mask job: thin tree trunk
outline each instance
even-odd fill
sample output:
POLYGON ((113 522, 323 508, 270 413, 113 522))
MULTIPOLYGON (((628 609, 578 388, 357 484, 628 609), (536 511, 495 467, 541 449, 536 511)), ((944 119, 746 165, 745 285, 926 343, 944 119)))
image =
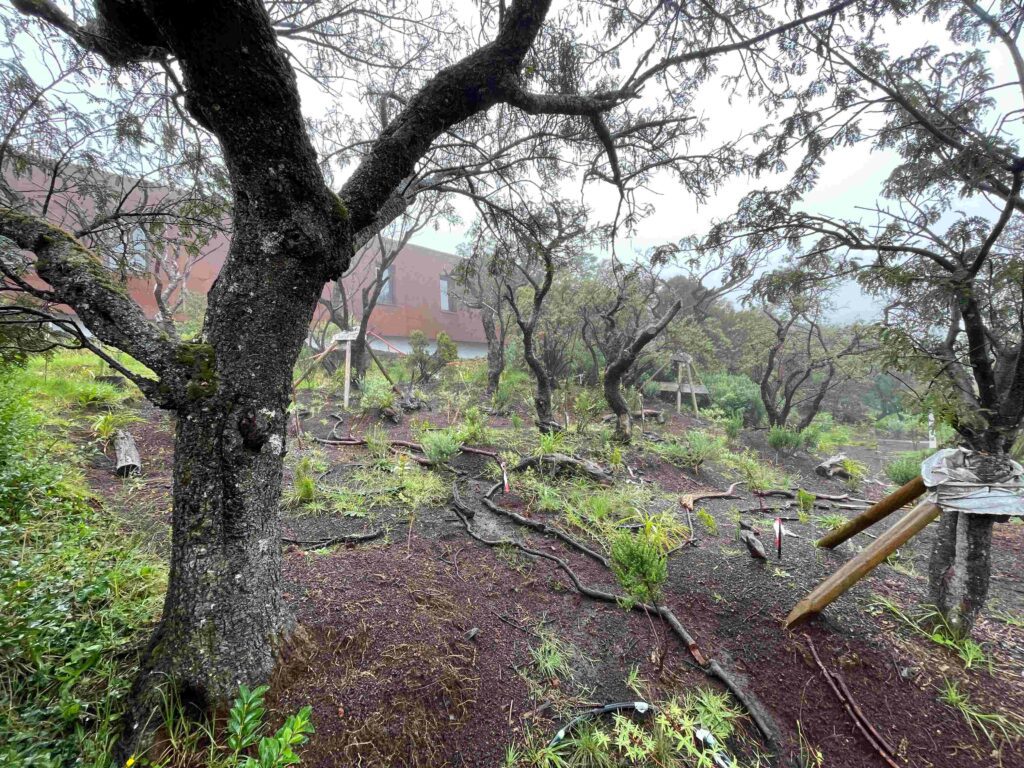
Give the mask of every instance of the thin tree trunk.
POLYGON ((500 378, 505 366, 504 340, 498 330, 492 313, 484 307, 481 311, 481 318, 487 345, 487 384, 485 393, 488 397, 494 393, 500 384, 500 378))
POLYGON ((536 384, 534 399, 535 409, 537 417, 537 424, 539 431, 545 434, 551 432, 553 423, 551 402, 552 392, 549 377, 543 365, 534 351, 532 329, 528 332, 524 327, 523 334, 524 357, 534 376, 536 384))
POLYGON ((606 401, 616 417, 616 424, 613 439, 619 442, 628 444, 631 440, 632 434, 632 421, 630 409, 623 396, 621 386, 622 371, 609 367, 604 376, 603 390, 606 401))

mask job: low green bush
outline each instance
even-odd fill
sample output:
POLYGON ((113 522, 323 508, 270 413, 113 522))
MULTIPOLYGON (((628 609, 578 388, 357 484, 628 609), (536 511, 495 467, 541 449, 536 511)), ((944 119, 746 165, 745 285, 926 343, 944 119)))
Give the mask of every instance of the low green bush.
POLYGON ((0 570, 0 765, 46 767, 77 765, 107 766, 110 747, 116 735, 124 701, 137 668, 138 654, 159 613, 165 581, 164 566, 146 550, 89 493, 80 470, 81 456, 59 442, 68 413, 65 402, 50 390, 36 390, 32 371, 0 371, 0 561, 5 565, 0 570), (40 441, 43 430, 51 430, 51 439, 40 441), (60 464, 52 459, 59 447, 60 464))
POLYGON ((908 452, 900 454, 893 460, 886 465, 885 470, 886 476, 895 484, 900 486, 904 485, 920 475, 921 462, 932 453, 931 449, 922 451, 908 452))
POLYGON ((426 458, 435 465, 447 464, 460 451, 461 443, 458 435, 450 429, 430 431, 423 435, 421 442, 426 458))
POLYGON ((747 376, 722 373, 705 376, 705 382, 708 388, 712 402, 726 413, 742 413, 746 424, 756 426, 764 422, 766 415, 758 384, 747 376))
POLYGON ((787 452, 794 452, 803 445, 804 439, 801 433, 786 427, 777 426, 773 426, 769 429, 767 441, 769 446, 776 451, 787 452))

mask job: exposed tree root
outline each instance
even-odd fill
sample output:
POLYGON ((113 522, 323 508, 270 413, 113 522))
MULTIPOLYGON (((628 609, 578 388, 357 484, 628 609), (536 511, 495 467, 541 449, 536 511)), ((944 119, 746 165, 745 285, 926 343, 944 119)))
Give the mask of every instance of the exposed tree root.
POLYGON ((608 560, 604 556, 588 547, 562 531, 541 521, 529 519, 513 511, 502 508, 486 497, 481 500, 486 507, 497 514, 505 516, 519 524, 542 533, 551 534, 573 548, 599 562, 606 568, 610 567, 608 560))
POLYGON ((295 545, 304 548, 310 548, 317 549, 349 543, 359 543, 380 538, 384 533, 383 528, 378 530, 365 533, 355 534, 347 534, 316 540, 302 540, 286 537, 281 538, 282 543, 295 545))
MULTIPOLYGON (((687 648, 698 664, 683 660, 687 665, 721 681, 745 708, 760 731, 769 747, 778 752, 781 742, 781 733, 770 714, 754 695, 742 687, 733 674, 727 671, 714 659, 706 660, 692 637, 669 608, 641 603, 630 603, 633 610, 659 614, 687 648)), ((566 575, 579 593, 591 599, 620 605, 627 604, 622 596, 592 588, 584 584, 564 560, 552 554, 532 549, 514 540, 508 539, 487 539, 477 534, 470 525, 469 518, 473 516, 471 510, 459 499, 457 492, 452 495, 458 500, 453 504, 453 509, 471 538, 489 547, 502 546, 513 546, 528 555, 548 560, 556 564, 566 575)))

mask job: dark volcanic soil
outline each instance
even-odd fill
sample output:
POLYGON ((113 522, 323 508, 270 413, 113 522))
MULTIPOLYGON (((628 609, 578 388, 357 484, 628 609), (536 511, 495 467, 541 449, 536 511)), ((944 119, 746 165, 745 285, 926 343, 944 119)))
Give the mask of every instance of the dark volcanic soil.
MULTIPOLYGON (((721 686, 690 666, 687 650, 672 638, 661 677, 650 652, 660 643, 660 628, 640 613, 581 598, 554 565, 476 543, 449 509, 418 511, 410 534, 407 512, 398 508, 373 521, 324 516, 286 519, 286 534, 300 538, 367 530, 386 519, 387 535, 371 543, 316 551, 285 547, 286 592, 302 630, 277 675, 269 703, 276 721, 305 704, 313 706, 316 734, 301 752, 304 766, 499 766, 506 746, 523 738, 528 729, 546 737, 574 712, 596 703, 633 697, 623 682, 634 664, 651 685, 653 698, 665 698, 699 685, 721 686), (544 680, 529 651, 553 636, 567 659, 564 673, 544 680)), ((980 709, 1024 710, 1024 630, 995 616, 1024 614, 1023 525, 998 525, 993 552, 993 608, 976 630, 993 663, 965 670, 956 655, 915 633, 872 599, 881 594, 912 614, 925 598, 930 529, 902 549, 896 568, 883 565, 803 630, 786 632, 781 623, 794 603, 867 541, 863 535, 831 552, 811 546, 822 530, 814 520, 786 524, 802 538, 787 537, 782 561, 754 562, 735 538, 737 510, 770 537, 770 518, 757 514, 761 502, 744 492, 741 499, 700 501, 715 523, 696 522, 696 543, 672 555, 666 601, 706 654, 741 674, 784 731, 785 754, 766 763, 795 766, 802 751, 819 749, 828 768, 884 766, 826 683, 809 650, 812 641, 828 669, 840 673, 866 717, 898 753, 901 765, 941 768, 1024 765, 1020 744, 997 751, 938 698, 944 678, 956 679, 980 709)), ((113 480, 109 467, 97 458, 89 478, 133 529, 166 551, 173 424, 157 411, 143 407, 144 423, 132 426, 146 466, 141 481, 113 480)), ((602 566, 541 535, 523 531, 477 504, 483 483, 469 484, 466 501, 478 511, 471 526, 484 537, 520 539, 564 557, 587 585, 614 589, 614 577, 602 566)), ((692 476, 653 456, 626 455, 635 477, 676 495, 723 489, 730 483, 710 468, 692 476)), ((804 488, 839 495, 849 491, 843 484, 814 476, 815 458, 802 454, 781 460, 804 488)), ((308 407, 303 440, 331 431, 330 402, 304 394, 308 407)), ((365 460, 364 449, 328 447, 333 464, 365 460)), ((743 730, 749 741, 730 744, 749 765, 758 733, 749 723, 743 730)), ((480 473, 487 459, 469 456, 455 463, 466 477, 480 473)), ((368 421, 356 416, 336 432, 360 434, 368 421)), ((854 495, 875 498, 884 491, 880 484, 867 484, 854 495)), ((672 416, 664 430, 687 429, 693 419, 672 416)), ((528 514, 520 499, 498 499, 509 507, 528 514)), ((433 412, 416 415, 443 425, 444 414, 433 412)), ((408 440, 408 418, 391 436, 408 440)), ((786 499, 768 498, 765 505, 780 507, 786 499)))

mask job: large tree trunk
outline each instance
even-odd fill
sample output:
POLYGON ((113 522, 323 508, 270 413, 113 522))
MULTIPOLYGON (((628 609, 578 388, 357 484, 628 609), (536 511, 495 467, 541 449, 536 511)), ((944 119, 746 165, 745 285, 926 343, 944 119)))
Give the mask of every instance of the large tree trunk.
POLYGON ((236 232, 228 259, 211 291, 203 335, 208 342, 181 344, 177 359, 192 372, 178 403, 174 469, 172 557, 162 619, 147 649, 129 702, 128 721, 117 754, 123 761, 143 744, 161 719, 153 714, 161 702, 160 687, 201 713, 217 710, 236 695, 239 684, 255 685, 267 682, 290 623, 282 597, 279 507, 293 371, 328 270, 315 231, 305 225, 309 238, 294 235, 300 217, 282 205, 270 216, 243 203, 236 206, 236 232), (273 235, 284 232, 294 236, 274 239, 273 235))
MULTIPOLYGON (((938 609, 952 628, 960 635, 969 635, 984 605, 988 593, 991 571, 991 547, 993 528, 996 518, 990 516, 943 511, 929 561, 930 600, 938 609)), ((1005 452, 1005 437, 993 429, 991 434, 981 434, 974 444, 986 454, 984 462, 975 469, 982 481, 997 482, 1004 480, 1009 473, 1010 458, 1005 452)))
POLYGON ((501 376, 505 366, 504 335, 499 333, 495 320, 491 312, 484 307, 481 311, 481 318, 487 344, 487 382, 486 393, 489 397, 495 392, 499 385, 501 376))
POLYGON ((969 635, 987 597, 991 571, 990 552, 994 520, 990 516, 965 514, 954 511, 944 511, 941 516, 929 563, 929 581, 931 600, 958 635, 969 635))

